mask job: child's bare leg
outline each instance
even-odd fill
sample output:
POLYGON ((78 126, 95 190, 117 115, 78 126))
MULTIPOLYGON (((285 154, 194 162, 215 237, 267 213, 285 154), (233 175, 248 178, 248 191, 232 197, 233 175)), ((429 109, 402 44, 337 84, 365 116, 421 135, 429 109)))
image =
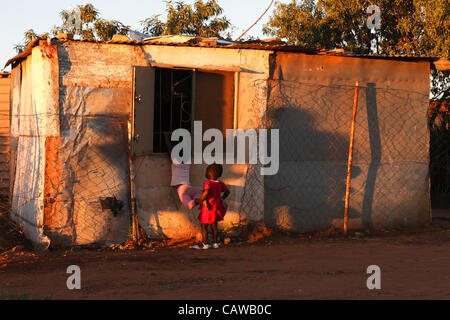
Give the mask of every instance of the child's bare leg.
POLYGON ((203 244, 206 244, 207 240, 207 224, 203 224, 202 222, 202 240, 203 244))
POLYGON ((217 243, 217 239, 218 231, 217 222, 216 222, 212 224, 213 233, 214 241, 213 243, 217 243))

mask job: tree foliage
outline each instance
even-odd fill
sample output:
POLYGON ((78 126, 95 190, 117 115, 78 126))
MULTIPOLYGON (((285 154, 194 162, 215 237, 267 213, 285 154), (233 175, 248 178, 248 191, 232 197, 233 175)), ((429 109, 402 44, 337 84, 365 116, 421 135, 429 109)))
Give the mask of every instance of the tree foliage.
POLYGON ((61 32, 74 34, 72 35, 81 37, 81 39, 109 41, 116 34, 125 34, 127 28, 129 28, 119 21, 100 18, 100 13, 93 5, 89 3, 85 5, 78 5, 73 9, 65 10, 60 13, 60 16, 63 22, 61 26, 55 26, 52 31, 53 35, 56 35, 61 32))
POLYGON ((154 36, 160 36, 164 34, 165 34, 165 25, 160 19, 160 15, 153 15, 153 16, 144 20, 140 22, 142 26, 142 32, 149 35, 154 36))
POLYGON ((17 52, 21 52, 32 40, 38 37, 48 37, 50 34, 55 36, 59 33, 66 33, 71 34, 82 39, 109 41, 116 34, 125 34, 128 27, 119 21, 115 20, 109 20, 101 18, 99 11, 91 4, 89 3, 85 5, 78 5, 72 9, 60 11, 60 17, 63 23, 58 26, 54 26, 50 32, 39 34, 32 29, 25 32, 23 42, 14 46, 14 48, 17 52))
POLYGON ((231 22, 223 15, 223 10, 216 0, 209 0, 205 2, 198 0, 192 5, 185 4, 183 1, 172 2, 174 1, 166 1, 166 6, 167 16, 165 22, 161 21, 159 15, 155 15, 142 21, 141 22, 143 32, 152 36, 169 35, 184 35, 204 37, 218 37, 225 36, 226 31, 231 27, 231 22))
POLYGON ((450 57, 450 39, 449 35, 450 25, 449 13, 450 9, 450 2, 446 0, 379 0, 375 1, 363 0, 309 0, 301 1, 293 0, 289 3, 277 3, 274 12, 269 21, 263 28, 263 32, 267 35, 283 38, 292 43, 305 46, 327 49, 345 48, 354 52, 387 54, 424 55, 450 57), (366 11, 371 4, 377 4, 381 10, 381 28, 374 32, 367 27, 367 20, 370 15, 366 11))
MULTIPOLYGON (((443 57, 450 58, 450 2, 446 0, 378 0, 374 1, 364 0, 307 0, 301 1, 293 0, 289 3, 276 3, 274 11, 268 22, 263 28, 263 34, 280 37, 292 44, 322 49, 329 49, 344 48, 356 53, 374 53, 392 55, 419 55, 443 57), (367 20, 371 14, 367 14, 367 8, 374 3, 381 9, 381 27, 377 30, 372 30, 367 27, 367 20)), ((433 71, 431 92, 433 99, 444 99, 449 97, 449 78, 447 73, 433 71)))
POLYGON ((24 34, 24 36, 23 43, 17 44, 14 47, 15 50, 19 53, 23 51, 26 47, 27 44, 33 40, 38 37, 47 37, 49 34, 50 33, 38 34, 32 29, 28 29, 24 34))

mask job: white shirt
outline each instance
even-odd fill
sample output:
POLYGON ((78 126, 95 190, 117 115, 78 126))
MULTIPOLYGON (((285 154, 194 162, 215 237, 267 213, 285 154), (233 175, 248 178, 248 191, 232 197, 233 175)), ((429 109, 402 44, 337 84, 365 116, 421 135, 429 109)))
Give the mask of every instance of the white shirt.
POLYGON ((190 185, 190 164, 174 164, 172 161, 172 175, 171 186, 175 186, 185 184, 190 185))

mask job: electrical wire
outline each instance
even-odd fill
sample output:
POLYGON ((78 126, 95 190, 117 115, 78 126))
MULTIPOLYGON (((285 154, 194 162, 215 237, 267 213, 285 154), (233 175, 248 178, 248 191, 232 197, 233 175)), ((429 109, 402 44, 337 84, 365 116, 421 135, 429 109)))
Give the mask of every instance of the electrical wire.
POLYGON ((241 35, 234 41, 238 41, 241 38, 252 28, 260 21, 269 10, 272 6, 275 0, 272 0, 269 6, 259 18, 241 35))

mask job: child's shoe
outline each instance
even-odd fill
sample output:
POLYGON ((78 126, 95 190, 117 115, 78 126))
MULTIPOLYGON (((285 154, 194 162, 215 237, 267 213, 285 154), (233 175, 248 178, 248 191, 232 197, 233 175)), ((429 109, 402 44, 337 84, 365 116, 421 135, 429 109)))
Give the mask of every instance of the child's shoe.
POLYGON ((200 250, 204 250, 209 249, 209 245, 207 244, 200 244, 202 245, 196 244, 198 245, 194 245, 192 248, 200 250))
POLYGON ((219 244, 217 243, 215 243, 211 246, 215 249, 219 248, 219 244))

